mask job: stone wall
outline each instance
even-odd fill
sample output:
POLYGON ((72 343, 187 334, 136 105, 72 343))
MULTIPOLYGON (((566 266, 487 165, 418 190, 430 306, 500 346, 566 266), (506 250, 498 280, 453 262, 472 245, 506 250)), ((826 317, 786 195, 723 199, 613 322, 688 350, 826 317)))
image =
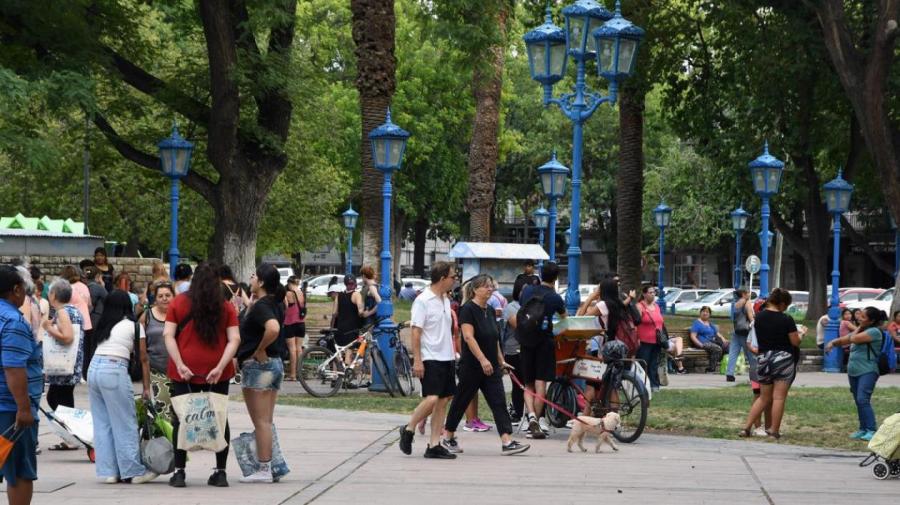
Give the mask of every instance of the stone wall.
MULTIPOLYGON (((141 258, 113 257, 108 259, 117 274, 123 271, 128 272, 135 287, 145 287, 152 278, 152 264, 161 260, 157 258, 141 258)), ((44 256, 26 256, 22 259, 40 268, 47 282, 58 274, 66 265, 77 265, 86 257, 44 256)), ((8 264, 18 257, 0 256, 0 264, 8 264)))

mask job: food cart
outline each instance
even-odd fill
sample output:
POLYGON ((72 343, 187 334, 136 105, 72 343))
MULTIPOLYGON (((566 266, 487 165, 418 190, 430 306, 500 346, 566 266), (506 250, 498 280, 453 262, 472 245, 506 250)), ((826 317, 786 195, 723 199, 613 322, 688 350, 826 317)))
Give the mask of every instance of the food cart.
POLYGON ((501 294, 508 297, 512 292, 513 286, 516 276, 522 272, 524 260, 544 261, 549 260, 549 256, 540 245, 532 244, 498 243, 482 242, 458 242, 448 254, 449 258, 455 259, 461 265, 461 279, 465 281, 476 275, 483 273, 491 275, 499 284, 501 294))

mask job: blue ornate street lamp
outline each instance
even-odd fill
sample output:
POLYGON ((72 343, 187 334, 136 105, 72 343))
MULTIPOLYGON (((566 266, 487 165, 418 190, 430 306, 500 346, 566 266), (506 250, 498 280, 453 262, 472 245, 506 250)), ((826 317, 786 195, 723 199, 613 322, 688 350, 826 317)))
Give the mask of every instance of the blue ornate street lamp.
POLYGON ((352 275, 353 233, 356 226, 359 215, 356 211, 352 210, 352 204, 346 211, 342 213, 343 224, 348 232, 348 242, 346 268, 346 275, 352 275))
POLYGON ((179 135, 177 124, 173 124, 171 136, 159 142, 158 146, 162 172, 171 180, 171 213, 169 258, 170 278, 174 279, 175 269, 179 263, 180 255, 178 247, 178 215, 180 194, 179 180, 188 174, 192 158, 193 144, 179 135))
MULTIPOLYGON (((550 213, 542 207, 535 211, 532 216, 536 227, 539 231, 539 245, 544 249, 544 243, 545 231, 548 226, 550 219, 550 213)), ((539 260, 539 268, 543 268, 543 260, 539 260)))
POLYGON ((557 201, 565 195, 566 184, 566 180, 570 170, 558 162, 555 150, 552 155, 552 159, 537 169, 539 174, 544 195, 549 199, 550 203, 549 217, 548 254, 551 261, 556 262, 556 227, 558 214, 557 209, 557 201))
POLYGON ((665 234, 665 229, 669 226, 672 212, 671 208, 661 201, 660 203, 653 211, 655 222, 660 231, 659 242, 659 257, 658 280, 658 295, 657 302, 662 313, 665 313, 666 305, 665 301, 664 278, 664 256, 665 234))
POLYGON ((750 214, 743 209, 741 205, 731 213, 732 227, 735 233, 736 243, 736 251, 734 267, 733 289, 739 289, 742 279, 742 270, 741 263, 742 259, 741 250, 741 245, 742 235, 746 228, 748 219, 750 214))
POLYGON ((580 220, 583 126, 602 103, 615 104, 619 82, 630 76, 633 71, 636 56, 644 31, 621 16, 619 0, 614 15, 594 0, 578 0, 562 10, 565 20, 565 31, 553 24, 551 11, 548 5, 545 23, 524 35, 528 54, 531 76, 543 86, 543 105, 556 104, 573 125, 572 188, 571 221, 572 238, 567 253, 568 257, 569 281, 566 300, 568 312, 574 315, 580 303, 578 284, 580 272, 580 220), (609 95, 604 97, 587 89, 585 83, 586 61, 597 58, 598 74, 609 81, 609 95), (552 86, 566 75, 567 55, 574 59, 577 69, 574 93, 567 93, 558 98, 553 98, 552 86))
MULTIPOLYGON (((839 306, 839 280, 840 276, 839 267, 841 226, 841 217, 848 209, 853 186, 841 177, 843 171, 839 170, 837 177, 824 185, 823 190, 825 194, 826 205, 833 218, 833 269, 831 273, 832 279, 832 295, 828 314, 829 318, 824 339, 825 344, 839 336, 841 310, 839 306)), ((843 362, 843 350, 840 346, 836 346, 824 356, 823 371, 835 373, 840 373, 843 362)))
MULTIPOLYGON (((392 187, 392 175, 394 171, 400 169, 405 147, 410 134, 392 122, 390 109, 388 108, 385 123, 376 128, 369 133, 372 151, 372 158, 376 168, 383 173, 384 179, 382 192, 383 200, 383 226, 381 260, 381 284, 379 292, 381 300, 376 312, 377 317, 381 320, 375 334, 388 366, 393 368, 393 349, 389 343, 396 325, 391 319, 393 315, 391 266, 392 260, 390 249, 390 226, 392 187)), ((385 390, 383 380, 374 369, 372 390, 385 390)))
POLYGON ((770 214, 769 201, 778 191, 784 166, 783 162, 770 155, 767 141, 764 145, 764 153, 749 163, 754 190, 762 198, 761 214, 762 230, 760 234, 761 253, 760 284, 760 292, 759 296, 765 298, 769 292, 769 273, 768 254, 770 242, 769 222, 770 214))

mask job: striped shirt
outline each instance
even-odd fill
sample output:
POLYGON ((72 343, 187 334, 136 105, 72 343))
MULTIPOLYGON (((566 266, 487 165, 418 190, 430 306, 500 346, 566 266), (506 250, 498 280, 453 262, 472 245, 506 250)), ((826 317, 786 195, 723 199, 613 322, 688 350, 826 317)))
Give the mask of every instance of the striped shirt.
POLYGON ((2 368, 25 368, 28 381, 28 394, 31 400, 32 409, 36 410, 41 398, 43 387, 43 363, 41 346, 35 339, 30 328, 17 308, 4 299, 0 299, 0 412, 17 412, 17 407, 14 398, 8 387, 6 376, 2 368))

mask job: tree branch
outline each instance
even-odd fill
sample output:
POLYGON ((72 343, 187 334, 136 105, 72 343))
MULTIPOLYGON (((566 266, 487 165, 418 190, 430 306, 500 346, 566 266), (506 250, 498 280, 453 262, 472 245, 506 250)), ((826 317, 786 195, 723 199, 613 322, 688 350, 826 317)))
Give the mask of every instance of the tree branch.
POLYGON ((208 126, 210 119, 210 108, 201 102, 175 89, 169 84, 144 70, 111 48, 103 47, 110 57, 110 67, 120 75, 123 81, 145 94, 152 97, 196 123, 208 126))
POLYGON ((843 228, 847 230, 847 234, 856 245, 860 247, 878 269, 884 272, 890 276, 894 275, 894 265, 890 264, 881 257, 869 244, 867 238, 854 229, 843 214, 841 218, 843 228))
POLYGON ((199 0, 199 10, 206 42, 209 63, 210 85, 212 104, 208 129, 209 146, 208 155, 211 163, 223 174, 232 173, 234 166, 234 154, 237 149, 237 137, 239 125, 240 101, 238 85, 236 80, 237 58, 233 5, 221 0, 199 0))
MULTIPOLYGON (((120 154, 126 159, 133 162, 142 167, 161 175, 161 166, 160 159, 137 148, 123 138, 119 134, 103 115, 95 111, 93 115, 93 122, 120 154)), ((217 188, 216 184, 195 171, 191 171, 182 179, 186 186, 194 190, 209 202, 213 201, 217 188)))

